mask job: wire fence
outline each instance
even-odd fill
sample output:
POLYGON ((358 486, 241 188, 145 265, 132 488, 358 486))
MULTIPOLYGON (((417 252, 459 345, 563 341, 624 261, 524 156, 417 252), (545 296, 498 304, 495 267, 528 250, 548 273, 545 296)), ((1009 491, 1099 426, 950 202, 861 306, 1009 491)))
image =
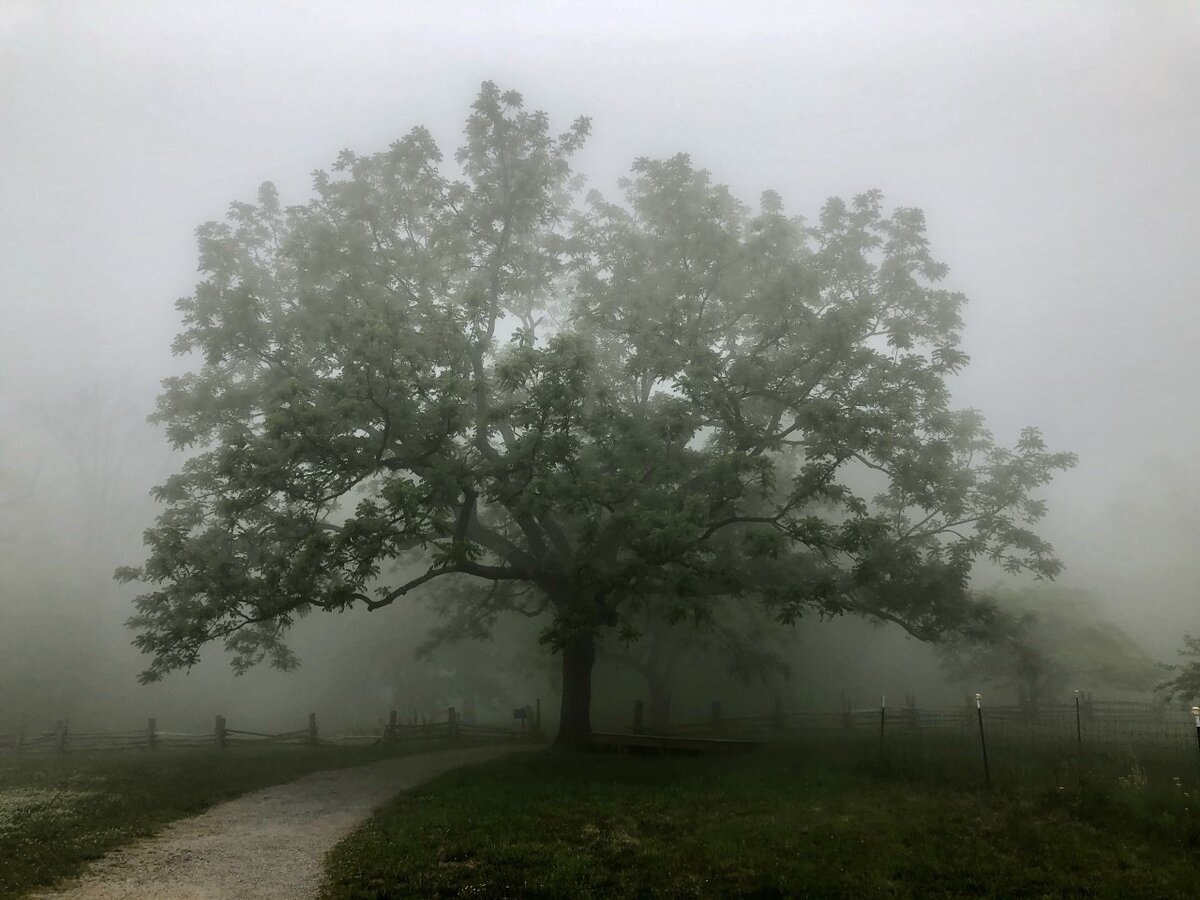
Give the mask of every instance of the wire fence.
POLYGON ((943 738, 979 742, 981 720, 988 739, 1008 744, 1023 743, 1042 748, 1058 745, 1080 749, 1088 746, 1181 748, 1196 752, 1200 745, 1200 727, 1192 711, 1160 702, 1092 699, 1089 695, 1069 704, 1041 704, 1036 707, 1008 705, 988 706, 973 700, 956 707, 918 707, 909 697, 904 705, 851 708, 848 704, 840 711, 784 710, 778 703, 769 714, 725 717, 716 701, 708 718, 679 723, 645 723, 640 700, 635 705, 631 731, 635 733, 704 737, 720 736, 756 740, 782 739, 830 731, 876 733, 882 741, 894 734, 936 734, 943 738))

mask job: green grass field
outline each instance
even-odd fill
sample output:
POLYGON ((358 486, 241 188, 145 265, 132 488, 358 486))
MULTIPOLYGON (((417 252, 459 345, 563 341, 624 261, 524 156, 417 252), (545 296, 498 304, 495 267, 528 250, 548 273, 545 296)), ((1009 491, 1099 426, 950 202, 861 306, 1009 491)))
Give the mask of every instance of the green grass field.
POLYGON ((170 820, 197 813, 218 802, 258 788, 288 781, 308 772, 365 763, 406 750, 374 747, 240 747, 227 750, 100 751, 60 755, 0 755, 0 898, 16 898, 31 889, 77 873, 85 863, 112 848, 151 833, 170 820))
POLYGON ((1200 801, 1195 756, 1176 755, 1143 761, 1121 751, 1080 760, 1068 754, 999 745, 993 749, 993 789, 983 788, 978 756, 969 747, 895 739, 882 754, 877 742, 822 740, 728 758, 637 757, 553 752, 524 755, 445 776, 393 801, 333 851, 328 858, 324 898, 489 897, 998 897, 1189 897, 1196 892, 1200 820, 1192 800, 1200 801))

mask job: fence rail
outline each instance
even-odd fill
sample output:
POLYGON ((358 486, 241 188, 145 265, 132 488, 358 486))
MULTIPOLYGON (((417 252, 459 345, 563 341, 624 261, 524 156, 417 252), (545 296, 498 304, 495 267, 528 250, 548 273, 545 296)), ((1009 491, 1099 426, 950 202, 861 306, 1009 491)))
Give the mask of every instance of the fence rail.
MULTIPOLYGON (((506 740, 541 738, 539 701, 533 727, 526 727, 524 714, 520 715, 521 728, 464 723, 454 707, 447 708, 444 720, 432 721, 399 722, 397 711, 391 711, 386 724, 381 723, 375 730, 326 735, 319 734, 316 713, 309 713, 307 727, 290 731, 274 732, 229 727, 224 716, 215 716, 212 732, 172 732, 158 729, 155 717, 147 719, 145 727, 135 729, 80 732, 70 730, 67 720, 59 720, 54 731, 37 733, 18 732, 0 735, 0 753, 11 754, 140 749, 203 748, 226 749, 233 746, 360 746, 398 744, 411 741, 449 740, 506 740)), ((532 707, 522 707, 523 711, 532 711, 532 707)))

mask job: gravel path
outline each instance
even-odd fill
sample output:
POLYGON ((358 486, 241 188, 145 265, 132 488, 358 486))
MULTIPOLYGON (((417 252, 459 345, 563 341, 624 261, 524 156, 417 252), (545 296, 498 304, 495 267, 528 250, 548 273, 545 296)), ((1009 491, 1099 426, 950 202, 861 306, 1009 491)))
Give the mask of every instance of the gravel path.
POLYGON ((76 900, 264 900, 298 900, 315 896, 321 880, 323 855, 382 803, 398 793, 423 783, 449 770, 536 747, 524 745, 465 748, 394 758, 364 766, 318 772, 222 803, 195 817, 174 822, 153 837, 111 852, 90 866, 81 879, 36 897, 76 900))

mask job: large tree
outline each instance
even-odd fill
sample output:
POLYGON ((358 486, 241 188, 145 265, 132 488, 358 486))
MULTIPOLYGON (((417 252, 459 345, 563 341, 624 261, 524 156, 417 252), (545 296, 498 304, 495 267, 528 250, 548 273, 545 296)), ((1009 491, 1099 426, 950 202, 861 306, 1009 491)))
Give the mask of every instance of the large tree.
POLYGON ((922 213, 908 207, 885 213, 879 193, 827 202, 812 227, 788 215, 770 191, 752 211, 684 157, 635 161, 618 203, 592 192, 580 204, 570 161, 590 130, 585 118, 555 137, 546 117, 488 82, 470 110, 455 173, 421 127, 374 156, 343 152, 303 205, 283 206, 271 185, 199 231, 201 282, 179 305, 185 324, 175 349, 196 359, 196 372, 166 381, 157 416, 174 444, 194 454, 157 492, 165 508, 147 535, 148 561, 118 576, 149 585, 136 602, 136 645, 152 656, 144 680, 194 664, 207 643, 222 640, 238 665, 295 663, 282 639, 295 618, 312 610, 381 609, 434 580, 454 579, 490 614, 513 608, 551 615, 544 640, 562 656, 561 741, 587 735, 596 635, 620 624, 631 599, 664 598, 697 614, 712 600, 764 603, 782 623, 809 611, 859 614, 894 621, 925 639, 986 625, 987 609, 969 594, 970 569, 980 556, 1049 577, 1060 569, 1050 547, 1028 528, 1044 511, 1030 494, 1073 457, 1048 451, 1031 428, 1011 450, 995 446, 978 413, 950 409, 946 378, 967 362, 959 344, 961 295, 936 287, 946 271, 928 252, 922 213))

